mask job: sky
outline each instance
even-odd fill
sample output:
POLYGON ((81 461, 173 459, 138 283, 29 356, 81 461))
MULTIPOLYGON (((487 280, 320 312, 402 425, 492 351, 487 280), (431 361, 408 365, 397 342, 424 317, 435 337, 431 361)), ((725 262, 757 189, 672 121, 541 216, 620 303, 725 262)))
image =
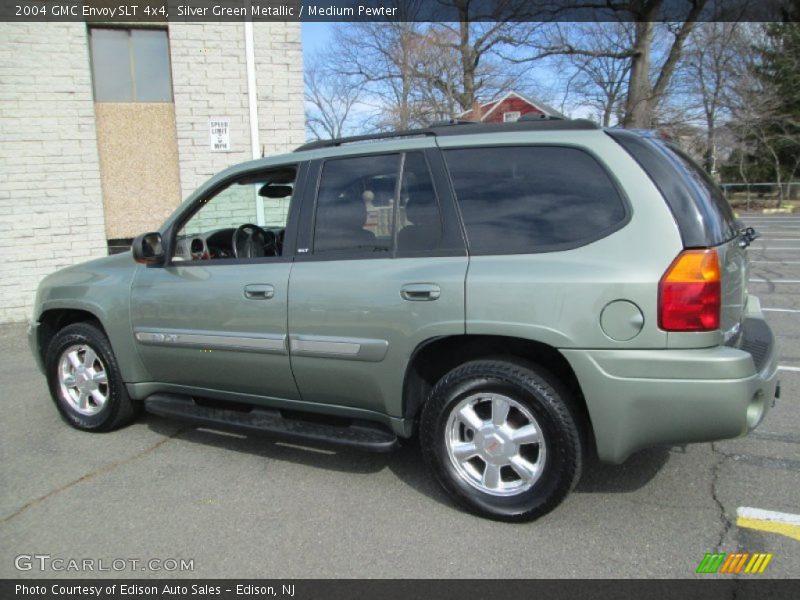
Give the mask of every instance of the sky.
POLYGON ((302 22, 302 41, 304 58, 306 59, 325 45, 330 38, 333 27, 337 24, 329 22, 302 22))

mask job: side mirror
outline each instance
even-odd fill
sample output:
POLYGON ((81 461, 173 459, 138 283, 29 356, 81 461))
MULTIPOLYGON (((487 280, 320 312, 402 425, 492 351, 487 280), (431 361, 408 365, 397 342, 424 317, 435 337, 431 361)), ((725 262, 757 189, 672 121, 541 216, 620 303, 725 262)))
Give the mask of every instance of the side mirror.
POLYGON ((141 234, 134 239, 132 245, 132 252, 135 261, 147 265, 154 265, 163 264, 165 260, 165 256, 161 236, 159 232, 151 232, 149 233, 141 234))

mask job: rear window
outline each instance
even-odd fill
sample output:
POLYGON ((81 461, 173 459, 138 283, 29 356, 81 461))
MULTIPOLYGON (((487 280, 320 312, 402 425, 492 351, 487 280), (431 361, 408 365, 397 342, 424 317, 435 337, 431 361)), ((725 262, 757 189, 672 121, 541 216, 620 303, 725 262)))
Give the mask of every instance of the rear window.
POLYGON ((705 206, 710 218, 708 224, 717 230, 713 233, 721 241, 726 241, 736 236, 737 232, 734 213, 722 191, 706 171, 676 145, 669 143, 663 144, 677 159, 685 172, 697 188, 699 196, 698 200, 705 206))
POLYGON ((666 143, 649 132, 637 132, 619 129, 610 129, 605 132, 620 144, 644 170, 659 190, 671 211, 679 228, 683 244, 685 248, 711 247, 724 243, 736 236, 737 230, 733 213, 722 192, 705 171, 675 145, 666 143))
POLYGON ((444 151, 445 157, 465 226, 471 254, 515 254, 551 251, 581 246, 601 238, 618 229, 627 221, 628 212, 616 186, 606 171, 590 154, 575 148, 547 146, 527 146, 457 149, 444 151))

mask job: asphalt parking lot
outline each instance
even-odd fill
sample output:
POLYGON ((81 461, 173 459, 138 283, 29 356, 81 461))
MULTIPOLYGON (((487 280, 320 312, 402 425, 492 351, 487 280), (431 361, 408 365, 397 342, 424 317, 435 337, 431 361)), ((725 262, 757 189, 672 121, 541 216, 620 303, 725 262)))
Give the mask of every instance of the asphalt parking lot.
POLYGON ((758 216, 745 219, 763 233, 751 248, 751 293, 758 295, 780 343, 782 396, 760 427, 746 438, 715 443, 652 449, 635 454, 623 466, 588 465, 578 489, 557 510, 535 523, 514 525, 491 522, 465 514, 453 506, 426 471, 415 443, 389 455, 307 449, 296 445, 200 430, 149 415, 122 431, 96 435, 81 433, 62 423, 49 399, 45 383, 29 354, 22 324, 0 327, 0 377, 4 406, 0 429, 0 577, 84 576, 88 573, 16 570, 15 556, 36 554, 71 559, 194 560, 194 571, 178 573, 132 570, 98 573, 105 576, 276 577, 692 577, 705 552, 767 552, 775 554, 762 577, 797 577, 800 573, 800 542, 787 536, 736 526, 737 508, 746 507, 797 514, 800 510, 800 216, 758 216))

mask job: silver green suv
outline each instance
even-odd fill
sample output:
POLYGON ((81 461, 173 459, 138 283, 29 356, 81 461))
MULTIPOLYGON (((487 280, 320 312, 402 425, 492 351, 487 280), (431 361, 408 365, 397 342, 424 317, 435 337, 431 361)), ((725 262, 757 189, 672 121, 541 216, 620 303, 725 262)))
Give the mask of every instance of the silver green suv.
POLYGON ((189 197, 158 231, 137 237, 130 253, 106 257, 51 274, 40 285, 29 339, 58 409, 70 425, 86 431, 108 431, 129 423, 141 409, 205 426, 385 451, 417 436, 429 467, 446 491, 465 508, 491 518, 514 521, 535 519, 556 507, 577 483, 587 453, 616 464, 644 446, 714 440, 744 435, 760 423, 778 391, 775 342, 755 297, 747 294, 747 247, 756 233, 740 227, 716 185, 678 147, 649 133, 602 129, 582 120, 542 120, 498 125, 464 124, 307 144, 291 154, 249 162, 221 172, 189 197))

